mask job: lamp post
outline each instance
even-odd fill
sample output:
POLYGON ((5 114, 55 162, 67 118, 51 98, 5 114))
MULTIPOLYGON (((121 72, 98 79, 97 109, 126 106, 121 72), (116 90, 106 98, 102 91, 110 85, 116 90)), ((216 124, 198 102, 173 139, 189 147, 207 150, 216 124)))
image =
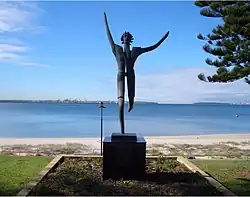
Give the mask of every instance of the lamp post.
POLYGON ((101 123, 100 121, 101 127, 101 155, 103 155, 103 142, 102 144, 103 138, 103 109, 105 108, 103 102, 100 102, 99 105, 100 111, 100 115, 101 123))

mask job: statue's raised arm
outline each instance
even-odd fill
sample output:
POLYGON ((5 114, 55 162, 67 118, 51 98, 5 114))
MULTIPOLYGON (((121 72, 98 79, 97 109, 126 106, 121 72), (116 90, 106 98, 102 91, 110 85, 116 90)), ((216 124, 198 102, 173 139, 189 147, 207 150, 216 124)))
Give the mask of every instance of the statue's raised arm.
POLYGON ((106 34, 107 32, 108 39, 110 43, 113 53, 115 53, 115 44, 110 31, 108 24, 106 13, 104 11, 104 19, 106 30, 106 34))
POLYGON ((141 48, 140 53, 141 54, 155 50, 155 49, 161 45, 164 40, 168 37, 169 33, 169 30, 157 43, 151 46, 143 48, 141 48))

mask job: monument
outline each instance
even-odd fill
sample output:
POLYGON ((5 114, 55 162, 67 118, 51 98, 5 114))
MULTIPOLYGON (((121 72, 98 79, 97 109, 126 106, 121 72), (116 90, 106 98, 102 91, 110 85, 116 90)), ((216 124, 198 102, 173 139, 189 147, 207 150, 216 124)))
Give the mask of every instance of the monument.
POLYGON ((107 35, 112 51, 116 59, 118 68, 117 81, 117 93, 120 129, 120 133, 114 133, 109 137, 105 137, 103 144, 103 179, 121 179, 119 178, 128 179, 138 179, 144 175, 145 171, 146 149, 146 142, 143 137, 139 137, 134 133, 125 133, 124 116, 125 90, 125 78, 127 79, 128 99, 128 113, 132 110, 134 105, 135 91, 135 73, 134 68, 136 60, 139 56, 143 54, 154 50, 161 45, 161 43, 169 36, 169 31, 155 44, 151 46, 142 48, 143 47, 133 47, 130 50, 130 46, 134 39, 130 32, 124 32, 121 38, 121 42, 123 45, 123 47, 115 43, 112 37, 108 24, 106 13, 104 13, 104 19, 106 30, 107 35))

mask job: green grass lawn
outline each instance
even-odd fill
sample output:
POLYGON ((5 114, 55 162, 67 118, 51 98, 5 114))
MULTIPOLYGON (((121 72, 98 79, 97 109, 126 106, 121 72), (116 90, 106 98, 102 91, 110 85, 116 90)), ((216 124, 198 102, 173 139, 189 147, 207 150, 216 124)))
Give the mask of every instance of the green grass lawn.
POLYGON ((201 168, 202 170, 207 172, 210 174, 237 195, 239 195, 250 196, 250 160, 200 160, 196 159, 198 160, 191 160, 194 164, 201 168))
POLYGON ((37 156, 8 156, 0 155, 0 195, 15 195, 33 178, 54 158, 49 157, 37 156))

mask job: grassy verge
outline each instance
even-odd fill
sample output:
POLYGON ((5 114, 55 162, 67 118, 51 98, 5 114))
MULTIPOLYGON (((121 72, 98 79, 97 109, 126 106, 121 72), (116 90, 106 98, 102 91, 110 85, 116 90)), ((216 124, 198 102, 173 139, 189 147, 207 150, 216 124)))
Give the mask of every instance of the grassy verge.
POLYGON ((237 195, 250 196, 250 160, 193 160, 191 161, 203 170, 207 172, 213 176, 224 185, 237 195))
POLYGON ((18 156, 9 156, 1 155, 0 158, 0 195, 15 195, 35 176, 52 160, 52 157, 42 157, 26 156, 22 157, 18 156))

